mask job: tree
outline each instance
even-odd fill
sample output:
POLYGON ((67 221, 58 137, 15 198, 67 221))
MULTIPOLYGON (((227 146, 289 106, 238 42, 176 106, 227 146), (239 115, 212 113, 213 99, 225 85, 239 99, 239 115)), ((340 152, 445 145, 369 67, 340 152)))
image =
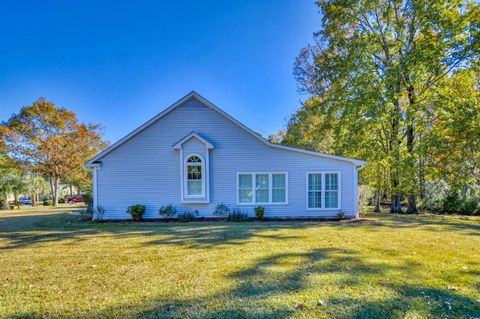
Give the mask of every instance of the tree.
POLYGON ((0 191, 2 194, 6 205, 7 203, 7 198, 8 194, 14 194, 14 202, 17 207, 19 207, 19 203, 18 199, 19 195, 26 191, 27 189, 26 185, 23 180, 21 175, 12 172, 6 175, 2 175, 0 178, 0 191))
POLYGON ((431 111, 430 103, 426 99, 434 88, 442 84, 442 80, 459 68, 468 67, 479 57, 479 43, 480 17, 478 4, 471 1, 450 1, 442 0, 426 1, 363 0, 321 0, 316 2, 322 13, 322 28, 315 36, 315 44, 304 48, 297 59, 294 72, 301 90, 311 96, 290 121, 284 144, 308 144, 312 148, 318 148, 318 139, 326 147, 326 151, 349 156, 362 155, 369 163, 362 175, 376 187, 384 187, 386 192, 391 193, 391 212, 401 212, 402 193, 408 195, 408 212, 415 212, 420 172, 420 164, 418 140, 421 135, 424 115, 431 111), (298 127, 312 132, 306 136, 298 135, 298 127))
POLYGON ((281 144, 284 138, 286 133, 284 130, 281 130, 276 133, 268 136, 268 141, 275 144, 281 144))
POLYGON ((26 185, 26 189, 27 193, 31 196, 32 202, 32 206, 37 206, 40 201, 40 196, 45 194, 49 192, 48 191, 49 186, 47 181, 41 176, 37 174, 30 174, 24 177, 24 181, 26 185))
POLYGON ((58 194, 59 184, 61 180, 83 169, 83 166, 87 159, 100 150, 106 144, 101 140, 102 131, 99 125, 80 123, 74 113, 62 107, 57 107, 51 102, 41 98, 30 106, 23 107, 18 114, 14 114, 8 121, 1 123, 1 135, 9 156, 15 160, 27 171, 46 177, 49 183, 54 206, 58 205, 58 194))
POLYGON ((444 80, 444 85, 436 89, 431 99, 431 104, 437 111, 426 118, 430 128, 425 135, 422 147, 429 156, 425 162, 425 172, 433 179, 443 179, 456 191, 460 191, 464 196, 468 192, 472 195, 476 195, 480 186, 480 72, 470 69, 464 69, 456 72, 449 78, 444 80))

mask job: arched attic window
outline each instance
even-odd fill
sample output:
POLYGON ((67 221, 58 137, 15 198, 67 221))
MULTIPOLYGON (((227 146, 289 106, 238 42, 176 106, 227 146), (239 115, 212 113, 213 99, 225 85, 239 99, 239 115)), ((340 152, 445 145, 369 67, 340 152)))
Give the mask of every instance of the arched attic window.
POLYGON ((184 180, 185 182, 186 197, 203 197, 205 193, 205 172, 204 161, 202 157, 198 155, 194 154, 186 158, 185 163, 185 170, 184 168, 185 176, 184 180))

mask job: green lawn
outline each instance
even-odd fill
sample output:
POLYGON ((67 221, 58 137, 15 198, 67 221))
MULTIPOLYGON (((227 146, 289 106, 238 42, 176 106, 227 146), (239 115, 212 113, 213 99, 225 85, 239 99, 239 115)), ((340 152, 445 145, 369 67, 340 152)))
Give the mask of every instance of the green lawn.
POLYGON ((80 221, 79 217, 67 214, 65 209, 38 208, 31 211, 0 212, 0 317, 69 317, 222 318, 425 318, 480 318, 480 218, 468 217, 370 215, 360 222, 310 222, 178 223, 119 223, 97 224, 80 221), (296 302, 305 302, 305 309, 295 309, 296 302), (326 302, 325 306, 316 305, 319 299, 326 302))

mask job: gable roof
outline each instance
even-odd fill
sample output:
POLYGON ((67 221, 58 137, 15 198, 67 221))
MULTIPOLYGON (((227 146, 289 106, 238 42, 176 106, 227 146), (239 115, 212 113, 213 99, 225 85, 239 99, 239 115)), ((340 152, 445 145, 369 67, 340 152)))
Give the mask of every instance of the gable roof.
POLYGON ((173 149, 180 149, 182 145, 183 144, 192 138, 196 138, 197 139, 206 145, 207 149, 214 149, 214 146, 195 132, 191 131, 193 132, 190 133, 172 146, 173 149))
MULTIPOLYGON (((106 155, 114 150, 125 142, 145 129, 155 122, 163 117, 190 99, 194 98, 209 108, 215 111, 235 124, 261 142, 270 147, 315 156, 332 159, 349 162, 355 165, 363 165, 366 163, 360 160, 339 156, 321 153, 297 148, 275 144, 270 142, 237 120, 203 97, 195 91, 192 91, 161 112, 127 135, 98 154, 87 162, 85 166, 95 166, 96 162, 106 155)), ((192 132, 183 139, 189 140, 189 135, 197 133, 192 132)))

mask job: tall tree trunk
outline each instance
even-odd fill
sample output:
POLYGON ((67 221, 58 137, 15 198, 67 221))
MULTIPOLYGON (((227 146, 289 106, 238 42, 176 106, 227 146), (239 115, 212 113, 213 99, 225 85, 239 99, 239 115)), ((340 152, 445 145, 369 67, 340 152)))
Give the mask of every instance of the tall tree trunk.
POLYGON ((58 206, 58 196, 59 178, 56 176, 52 176, 49 178, 49 182, 51 190, 52 200, 52 204, 54 207, 58 206))
POLYGON ((422 156, 419 161, 419 184, 420 198, 423 203, 425 199, 425 160, 422 156))
POLYGON ((391 207, 390 212, 393 213, 403 213, 401 206, 401 202, 400 195, 392 195, 391 198, 391 207))
POLYGON ((400 78, 395 86, 394 95, 395 103, 395 107, 393 111, 391 127, 392 127, 390 142, 391 151, 392 151, 394 160, 393 164, 391 168, 391 188, 392 186, 391 204, 390 213, 402 213, 401 202, 401 197, 399 187, 400 183, 400 179, 399 170, 398 166, 400 162, 400 142, 398 138, 398 135, 400 127, 400 120, 401 104, 400 91, 401 83, 400 78))
MULTIPOLYGON (((474 181, 477 181, 478 179, 478 174, 476 173, 474 156, 473 152, 470 156, 470 173, 474 181)), ((474 196, 476 195, 476 191, 475 186, 472 185, 470 188, 470 196, 474 196)))
POLYGON ((380 202, 381 198, 380 194, 380 190, 375 190, 375 194, 374 197, 375 203, 374 212, 380 212, 381 210, 381 206, 380 202))
POLYGON ((18 200, 18 194, 15 190, 14 195, 14 205, 16 205, 18 209, 20 208, 20 204, 18 200))
POLYGON ((36 194, 34 193, 33 193, 29 196, 31 196, 32 207, 35 207, 37 202, 36 198, 36 194))
POLYGON ((71 183, 69 186, 69 193, 70 197, 73 196, 73 186, 71 183))
MULTIPOLYGON (((415 172, 415 163, 414 145, 415 133, 414 122, 412 116, 412 112, 414 112, 415 104, 415 94, 413 86, 409 86, 407 89, 408 93, 409 105, 410 112, 407 112, 407 129, 406 133, 407 145, 407 151, 409 155, 409 161, 412 166, 412 171, 415 172)), ((415 188, 414 189, 410 189, 410 193, 408 195, 408 202, 407 213, 415 213, 418 211, 416 203, 416 199, 415 188)), ((411 173, 413 174, 409 177, 413 180, 411 181, 414 185, 416 178, 415 173, 411 173)))
POLYGON ((58 194, 59 182, 59 178, 57 177, 55 177, 54 182, 54 193, 55 195, 53 201, 53 206, 56 207, 58 206, 58 194))
POLYGON ((411 213, 410 214, 418 212, 417 207, 416 200, 416 196, 415 194, 411 194, 409 195, 408 196, 408 204, 407 213, 411 213))

